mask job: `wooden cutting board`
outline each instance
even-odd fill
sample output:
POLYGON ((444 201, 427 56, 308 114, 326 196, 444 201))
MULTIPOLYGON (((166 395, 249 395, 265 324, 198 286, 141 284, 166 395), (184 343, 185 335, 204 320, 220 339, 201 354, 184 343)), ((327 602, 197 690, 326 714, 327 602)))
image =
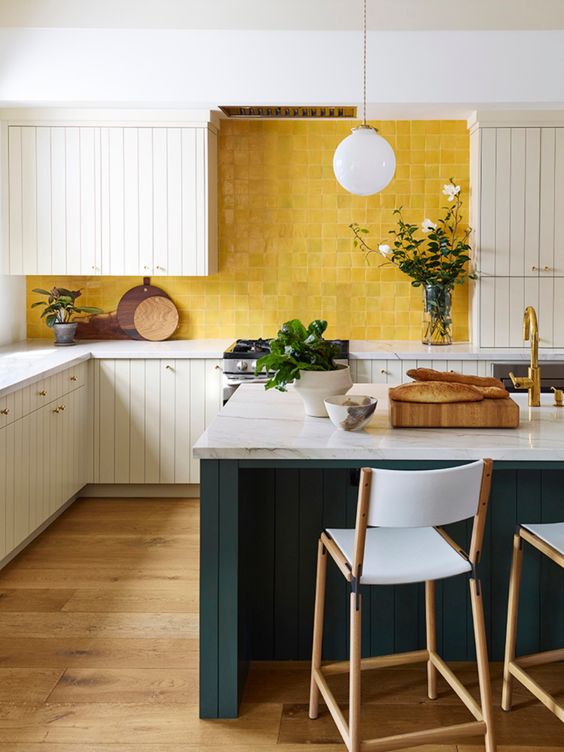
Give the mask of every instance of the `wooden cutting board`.
POLYGON ((133 339, 141 340, 145 338, 140 335, 135 326, 134 319, 135 313, 138 306, 141 302, 153 297, 161 297, 168 298, 168 294, 161 289, 148 284, 139 285, 127 291, 120 300, 117 307, 117 317, 120 327, 127 336, 133 339))
POLYGON ((509 397, 508 399, 486 399, 476 402, 465 402, 442 404, 400 402, 392 399, 389 400, 389 414, 392 427, 441 428, 516 428, 519 424, 519 405, 509 397))
POLYGON ((135 329, 142 338, 152 341, 160 341, 168 339, 177 329, 179 321, 179 315, 176 307, 172 300, 161 296, 154 296, 145 299, 138 304, 134 314, 134 325, 135 329))

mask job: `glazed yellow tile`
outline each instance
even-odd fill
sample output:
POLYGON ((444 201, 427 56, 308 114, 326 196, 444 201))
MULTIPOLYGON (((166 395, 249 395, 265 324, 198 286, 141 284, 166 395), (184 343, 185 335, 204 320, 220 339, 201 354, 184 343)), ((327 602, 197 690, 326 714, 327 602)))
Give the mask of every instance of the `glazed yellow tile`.
MULTIPOLYGON (((314 122, 223 121, 219 141, 219 273, 209 278, 154 278, 153 283, 163 288, 178 303, 181 319, 177 337, 271 336, 286 317, 328 318, 331 336, 357 338, 418 339, 420 334, 422 295, 395 267, 381 265, 379 254, 373 254, 368 264, 361 250, 353 248, 349 224, 354 221, 369 227, 368 243, 376 249, 380 242, 389 242, 388 230, 394 227, 393 209, 403 204, 405 220, 419 223, 425 215, 434 218, 444 203, 440 188, 452 176, 462 184, 467 204, 469 164, 467 127, 463 121, 386 121, 374 124, 396 149, 397 165, 395 180, 381 193, 370 197, 352 196, 336 183, 331 167, 336 144, 349 133, 350 123, 314 122)), ((114 311, 122 293, 141 282, 140 277, 28 277, 28 304, 36 300, 31 288, 58 285, 83 289, 83 303, 114 311)), ((456 290, 453 303, 454 334, 457 339, 468 338, 468 294, 465 287, 456 290)), ((35 310, 28 313, 28 337, 44 336, 45 330, 35 310)))

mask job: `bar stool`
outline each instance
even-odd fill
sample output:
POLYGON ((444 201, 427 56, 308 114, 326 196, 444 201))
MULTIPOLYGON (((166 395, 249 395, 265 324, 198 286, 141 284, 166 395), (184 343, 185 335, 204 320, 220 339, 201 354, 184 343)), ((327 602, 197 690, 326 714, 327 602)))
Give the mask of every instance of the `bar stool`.
POLYGON ((309 712, 310 719, 317 718, 320 693, 325 702, 349 752, 369 750, 388 750, 433 743, 454 742, 463 737, 485 735, 486 752, 495 752, 490 681, 481 588, 478 571, 491 484, 492 461, 488 459, 453 468, 425 471, 401 471, 365 468, 361 470, 355 529, 328 529, 319 536, 309 712), (441 674, 474 716, 476 721, 364 741, 360 741, 361 670, 416 662, 427 662, 428 698, 436 699, 437 672, 441 674), (390 585, 425 581, 426 623, 426 649, 405 653, 361 659, 361 618, 362 598, 359 585, 390 585), (469 580, 479 679, 480 703, 476 701, 436 651, 435 616, 435 580, 468 573, 469 580), (321 666, 327 558, 328 553, 350 585, 350 660, 321 666), (439 526, 474 517, 470 549, 467 555, 439 526), (349 672, 349 712, 348 723, 327 683, 327 676, 349 672))
POLYGON ((502 696, 502 710, 511 711, 512 701, 513 678, 522 684, 538 699, 564 723, 564 708, 529 675, 525 668, 564 660, 564 648, 516 657, 515 653, 520 583, 522 570, 523 547, 524 540, 564 569, 564 522, 543 524, 522 524, 514 535, 512 564, 509 589, 508 610, 502 696))

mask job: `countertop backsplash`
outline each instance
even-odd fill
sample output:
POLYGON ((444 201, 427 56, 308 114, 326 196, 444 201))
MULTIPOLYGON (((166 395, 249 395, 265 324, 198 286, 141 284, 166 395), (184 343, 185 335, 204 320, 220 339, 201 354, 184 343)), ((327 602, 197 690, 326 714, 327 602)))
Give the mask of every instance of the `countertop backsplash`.
MULTIPOLYGON (((220 272, 209 277, 152 277, 152 283, 163 288, 177 304, 181 319, 175 338, 206 338, 274 335, 279 324, 290 318, 326 318, 329 322, 328 336, 355 339, 417 340, 420 334, 422 302, 420 289, 411 287, 409 279, 393 268, 380 266, 382 259, 373 255, 368 264, 362 252, 354 249, 349 224, 356 221, 369 227, 372 244, 385 241, 393 223, 392 209, 403 205, 406 220, 420 222, 425 216, 433 219, 443 204, 442 185, 452 176, 463 186, 468 211, 469 143, 466 121, 386 121, 374 124, 393 146, 397 157, 396 177, 382 193, 365 198, 348 194, 337 183, 332 172, 332 156, 337 143, 348 134, 351 123, 222 121, 219 145, 219 210, 220 272)), ((84 290, 82 302, 111 312, 124 292, 143 281, 138 277, 33 277, 27 277, 28 337, 47 336, 37 309, 30 311, 29 306, 36 298, 31 289, 58 285, 84 290)), ((454 338, 459 341, 468 339, 468 294, 466 287, 456 289, 453 308, 454 338)))

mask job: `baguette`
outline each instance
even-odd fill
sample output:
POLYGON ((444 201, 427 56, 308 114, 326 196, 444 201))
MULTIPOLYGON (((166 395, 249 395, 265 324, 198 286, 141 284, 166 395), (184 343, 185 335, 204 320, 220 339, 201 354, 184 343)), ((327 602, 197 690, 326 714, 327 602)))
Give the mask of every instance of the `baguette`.
POLYGON ((484 396, 480 390, 471 385, 456 383, 433 381, 421 382, 415 381, 406 384, 402 384, 389 390, 389 397, 397 401, 424 403, 436 403, 440 404, 462 402, 474 402, 483 400, 484 396))
POLYGON ((509 393, 506 389, 495 386, 488 386, 484 387, 478 386, 474 386, 474 388, 479 390, 486 399, 509 399, 509 393))
POLYGON ((407 375, 416 381, 429 381, 452 382, 482 387, 496 387, 504 390, 504 384, 498 379, 491 377, 483 377, 472 375, 460 374, 453 371, 446 372, 442 372, 426 368, 416 368, 407 371, 407 375))

